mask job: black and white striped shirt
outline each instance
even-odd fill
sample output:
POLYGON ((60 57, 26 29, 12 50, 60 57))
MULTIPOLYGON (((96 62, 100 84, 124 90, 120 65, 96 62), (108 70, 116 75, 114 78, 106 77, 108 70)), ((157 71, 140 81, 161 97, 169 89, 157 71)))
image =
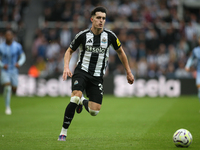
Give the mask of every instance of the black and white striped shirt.
POLYGON ((121 45, 117 37, 112 31, 105 29, 104 29, 102 33, 98 35, 94 35, 92 31, 89 29, 85 29, 87 30, 82 31, 77 34, 72 42, 71 41, 70 48, 75 51, 79 46, 79 59, 77 65, 77 67, 87 72, 92 75, 97 77, 105 75, 105 71, 108 63, 109 51, 109 47, 111 44, 116 51, 121 45))

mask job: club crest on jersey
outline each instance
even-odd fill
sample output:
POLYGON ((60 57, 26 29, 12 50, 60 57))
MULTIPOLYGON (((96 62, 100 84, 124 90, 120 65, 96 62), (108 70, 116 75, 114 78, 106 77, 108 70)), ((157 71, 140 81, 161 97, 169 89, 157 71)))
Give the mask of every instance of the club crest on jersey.
POLYGON ((101 42, 105 44, 106 42, 107 44, 107 41, 105 37, 104 36, 101 42))
POLYGON ((77 79, 76 81, 75 79, 74 85, 77 85, 78 83, 77 79))

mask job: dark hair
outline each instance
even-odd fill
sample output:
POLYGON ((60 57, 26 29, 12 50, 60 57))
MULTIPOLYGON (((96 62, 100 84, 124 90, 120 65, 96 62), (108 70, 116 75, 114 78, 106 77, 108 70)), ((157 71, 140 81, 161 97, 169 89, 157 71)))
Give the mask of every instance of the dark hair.
POLYGON ((7 29, 3 32, 6 34, 7 32, 11 32, 13 35, 14 33, 12 29, 7 29))
POLYGON ((91 16, 93 16, 97 13, 95 12, 102 12, 106 14, 106 8, 105 8, 101 6, 97 6, 99 7, 95 7, 91 13, 91 16))

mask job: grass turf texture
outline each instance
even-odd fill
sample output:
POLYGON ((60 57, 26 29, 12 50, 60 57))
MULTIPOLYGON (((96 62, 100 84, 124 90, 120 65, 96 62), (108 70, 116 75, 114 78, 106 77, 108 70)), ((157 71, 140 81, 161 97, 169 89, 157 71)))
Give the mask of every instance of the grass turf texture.
POLYGON ((127 150, 131 149, 138 150, 161 150, 180 149, 175 146, 172 140, 172 136, 177 129, 184 128, 188 129, 193 134, 193 142, 188 149, 200 150, 200 112, 199 114, 200 105, 196 96, 192 96, 175 98, 151 98, 147 97, 143 98, 117 98, 113 96, 104 96, 103 104, 100 113, 95 117, 89 115, 85 110, 80 114, 76 114, 68 131, 67 142, 56 141, 61 129, 63 118, 64 110, 69 101, 69 97, 59 97, 55 98, 49 97, 12 97, 12 110, 13 114, 7 117, 4 113, 4 104, 3 97, 0 95, 0 150, 46 150, 62 150, 66 149, 71 150, 104 150, 127 150))

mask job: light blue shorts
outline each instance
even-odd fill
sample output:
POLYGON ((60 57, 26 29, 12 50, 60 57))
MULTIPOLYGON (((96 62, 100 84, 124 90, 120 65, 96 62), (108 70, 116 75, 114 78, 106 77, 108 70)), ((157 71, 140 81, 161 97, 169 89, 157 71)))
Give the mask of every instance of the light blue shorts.
POLYGON ((12 83, 10 84, 14 87, 17 87, 18 83, 18 73, 10 73, 3 71, 1 71, 1 83, 2 85, 6 83, 12 83))

